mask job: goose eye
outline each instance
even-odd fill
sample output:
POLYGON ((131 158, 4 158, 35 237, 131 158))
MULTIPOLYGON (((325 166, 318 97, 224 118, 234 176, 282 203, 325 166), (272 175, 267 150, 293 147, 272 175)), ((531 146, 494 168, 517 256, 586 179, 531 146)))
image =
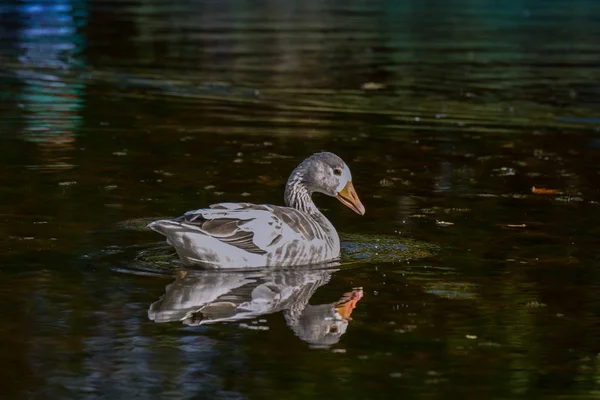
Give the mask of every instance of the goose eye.
POLYGON ((333 172, 334 172, 334 175, 339 176, 341 176, 342 172, 342 170, 338 168, 335 168, 333 172))
POLYGON ((336 325, 332 325, 329 330, 330 333, 337 333, 338 331, 338 327, 336 325))

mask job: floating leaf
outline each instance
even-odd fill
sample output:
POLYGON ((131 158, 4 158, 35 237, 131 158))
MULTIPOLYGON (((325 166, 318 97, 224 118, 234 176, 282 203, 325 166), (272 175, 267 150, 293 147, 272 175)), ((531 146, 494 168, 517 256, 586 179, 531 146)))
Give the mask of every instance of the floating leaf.
POLYGON ((534 185, 532 188, 532 193, 539 194, 556 194, 558 191, 555 189, 537 188, 534 185))

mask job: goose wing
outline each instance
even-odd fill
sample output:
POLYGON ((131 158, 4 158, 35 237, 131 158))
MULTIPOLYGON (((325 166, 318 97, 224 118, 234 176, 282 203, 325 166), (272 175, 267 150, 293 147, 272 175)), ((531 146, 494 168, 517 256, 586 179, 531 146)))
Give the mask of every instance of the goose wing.
POLYGON ((309 215, 292 208, 267 205, 258 205, 247 203, 220 203, 212 205, 207 209, 201 209, 189 212, 176 220, 183 226, 198 230, 204 234, 220 241, 254 254, 265 254, 286 243, 293 240, 298 240, 302 242, 309 242, 315 238, 324 238, 324 233, 316 221, 309 215))

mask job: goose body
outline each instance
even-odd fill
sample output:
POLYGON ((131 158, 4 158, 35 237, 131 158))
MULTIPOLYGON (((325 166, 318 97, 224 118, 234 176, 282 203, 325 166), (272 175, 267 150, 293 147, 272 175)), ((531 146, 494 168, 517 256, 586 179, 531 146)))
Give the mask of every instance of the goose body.
POLYGON ((262 205, 247 203, 221 203, 212 205, 207 208, 190 211, 175 219, 153 221, 147 226, 165 236, 168 243, 174 247, 183 263, 187 265, 199 265, 220 268, 252 268, 270 266, 293 266, 324 263, 336 260, 340 255, 340 242, 336 229, 314 204, 311 198, 312 192, 321 192, 336 198, 359 214, 364 214, 364 208, 354 190, 349 169, 342 159, 332 153, 316 153, 302 162, 292 173, 286 185, 285 198, 286 206, 262 205))

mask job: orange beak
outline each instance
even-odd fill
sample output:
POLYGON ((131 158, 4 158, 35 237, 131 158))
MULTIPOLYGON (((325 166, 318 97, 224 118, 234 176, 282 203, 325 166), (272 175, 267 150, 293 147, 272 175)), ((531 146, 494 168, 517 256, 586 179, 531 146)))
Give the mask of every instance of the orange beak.
POLYGON ((357 213, 361 215, 365 215, 365 208, 359 199, 357 195, 353 185, 349 180, 342 190, 337 194, 336 198, 345 205, 350 208, 357 213))
POLYGON ((357 288, 351 292, 345 293, 340 301, 334 304, 334 306, 339 315, 345 320, 350 320, 352 312, 355 309, 358 302, 363 296, 363 292, 362 288, 357 288))

